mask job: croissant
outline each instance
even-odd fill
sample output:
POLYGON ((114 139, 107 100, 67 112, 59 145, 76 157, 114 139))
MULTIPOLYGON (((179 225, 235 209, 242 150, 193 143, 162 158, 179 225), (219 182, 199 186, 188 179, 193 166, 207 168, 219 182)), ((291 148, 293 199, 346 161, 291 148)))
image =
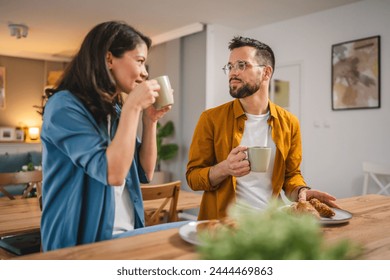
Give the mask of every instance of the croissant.
POLYGON ((218 231, 223 228, 233 230, 237 229, 237 224, 235 220, 228 218, 224 218, 220 220, 213 219, 215 220, 212 220, 206 221, 199 223, 196 227, 198 232, 203 231, 208 231, 209 234, 213 235, 218 231))
POLYGON ((300 201, 296 203, 295 203, 291 206, 292 210, 292 212, 297 213, 305 213, 310 214, 319 219, 320 217, 319 213, 317 211, 310 202, 306 201, 300 201))
POLYGON ((208 230, 213 230, 218 226, 219 222, 218 220, 208 220, 210 221, 206 221, 198 223, 196 227, 197 229, 197 231, 208 230))
POLYGON ((321 217, 324 217, 329 218, 334 216, 335 214, 335 213, 330 207, 325 204, 321 202, 317 199, 316 198, 312 198, 311 200, 310 198, 310 203, 317 211, 321 217))

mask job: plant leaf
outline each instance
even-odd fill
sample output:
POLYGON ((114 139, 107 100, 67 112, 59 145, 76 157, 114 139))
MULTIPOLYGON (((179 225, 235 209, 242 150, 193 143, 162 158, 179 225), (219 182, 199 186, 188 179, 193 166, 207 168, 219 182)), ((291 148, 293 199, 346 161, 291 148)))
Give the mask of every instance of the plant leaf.
POLYGON ((160 147, 160 153, 159 155, 161 160, 168 160, 173 158, 177 153, 178 149, 178 145, 176 144, 165 144, 160 147))
POLYGON ((168 121, 167 123, 158 129, 157 137, 163 138, 164 137, 172 136, 174 133, 174 125, 172 121, 168 121))
POLYGON ((206 231, 199 234, 199 238, 203 246, 196 247, 202 259, 212 259, 221 260, 225 259, 238 260, 262 259, 269 260, 318 260, 325 259, 329 260, 340 259, 353 259, 358 257, 361 252, 360 245, 351 242, 347 240, 341 240, 338 242, 330 245, 326 243, 319 224, 314 216, 302 215, 298 216, 281 210, 277 204, 271 205, 266 209, 261 211, 257 210, 249 210, 245 208, 234 206, 230 212, 230 217, 237 221, 237 227, 234 229, 224 228, 211 234, 206 231))

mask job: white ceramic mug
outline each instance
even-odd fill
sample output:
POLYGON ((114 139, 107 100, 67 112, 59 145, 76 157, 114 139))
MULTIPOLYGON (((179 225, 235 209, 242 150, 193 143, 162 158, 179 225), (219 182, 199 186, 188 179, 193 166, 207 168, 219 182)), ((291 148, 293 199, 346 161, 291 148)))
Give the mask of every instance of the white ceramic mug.
POLYGON ((250 163, 251 171, 256 172, 266 172, 268 168, 270 162, 271 154, 271 148, 269 147, 254 146, 252 147, 248 147, 248 159, 250 163))
POLYGON ((158 110, 170 105, 173 105, 174 103, 172 88, 168 77, 167 75, 163 75, 165 76, 160 76, 153 79, 155 80, 159 83, 160 87, 159 95, 156 99, 154 106, 158 110))

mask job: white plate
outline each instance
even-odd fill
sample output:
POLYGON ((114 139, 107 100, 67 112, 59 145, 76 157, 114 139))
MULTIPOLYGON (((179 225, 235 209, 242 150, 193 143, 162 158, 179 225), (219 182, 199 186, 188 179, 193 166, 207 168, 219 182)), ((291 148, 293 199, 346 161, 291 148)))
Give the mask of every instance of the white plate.
MULTIPOLYGON (((348 212, 348 211, 336 208, 331 207, 331 208, 335 213, 335 215, 333 217, 329 218, 321 217, 319 221, 319 222, 321 225, 325 225, 340 224, 348 222, 352 217, 352 213, 348 212)), ((286 205, 281 207, 284 208, 291 207, 291 205, 286 205)))
POLYGON ((335 216, 334 216, 331 218, 327 218, 321 217, 320 222, 320 224, 325 225, 339 224, 348 222, 352 217, 352 213, 349 212, 345 210, 334 208, 330 208, 335 212, 335 216))
MULTIPOLYGON (((198 238, 197 226, 198 224, 207 222, 209 221, 193 221, 186 224, 184 225, 179 228, 179 234, 182 239, 191 244, 197 245, 201 245, 201 243, 198 238)), ((345 210, 334 208, 331 209, 335 212, 335 216, 331 218, 327 218, 321 217, 319 221, 321 225, 329 225, 340 224, 348 222, 352 217, 352 213, 349 212, 345 210)), ((288 205, 284 206, 282 207, 291 207, 288 205)))
POLYGON ((184 225, 179 228, 179 234, 183 240, 184 240, 189 243, 196 245, 201 245, 201 243, 198 239, 197 226, 199 223, 203 223, 208 221, 194 221, 193 222, 189 222, 189 223, 184 225))

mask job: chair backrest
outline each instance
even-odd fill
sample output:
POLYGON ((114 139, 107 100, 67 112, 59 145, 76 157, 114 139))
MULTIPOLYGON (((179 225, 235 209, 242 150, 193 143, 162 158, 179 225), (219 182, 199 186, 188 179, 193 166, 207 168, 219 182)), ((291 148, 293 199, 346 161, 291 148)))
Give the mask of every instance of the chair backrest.
POLYGON ((161 218, 166 215, 167 217, 167 222, 172 222, 177 221, 177 204, 181 185, 181 181, 176 181, 163 184, 153 185, 142 185, 141 190, 143 198, 143 201, 158 200, 159 204, 156 205, 159 207, 148 208, 150 209, 145 208, 145 222, 147 226, 158 224, 161 222, 161 218), (167 206, 170 201, 169 208, 167 206))
POLYGON ((387 183, 383 181, 385 180, 380 180, 380 176, 385 177, 389 176, 388 177, 390 178, 390 165, 387 165, 370 162, 363 162, 364 181, 363 186, 363 195, 367 194, 369 179, 370 178, 378 185, 379 189, 380 190, 376 193, 379 194, 385 194, 390 195, 388 191, 390 187, 390 182, 387 183))
POLYGON ((11 194, 4 188, 5 186, 16 185, 26 184, 26 188, 22 197, 22 198, 26 198, 28 194, 32 189, 35 186, 40 190, 42 179, 42 170, 36 170, 34 171, 28 171, 24 172, 22 171, 18 172, 6 173, 0 173, 0 192, 12 200, 16 198, 11 194))

